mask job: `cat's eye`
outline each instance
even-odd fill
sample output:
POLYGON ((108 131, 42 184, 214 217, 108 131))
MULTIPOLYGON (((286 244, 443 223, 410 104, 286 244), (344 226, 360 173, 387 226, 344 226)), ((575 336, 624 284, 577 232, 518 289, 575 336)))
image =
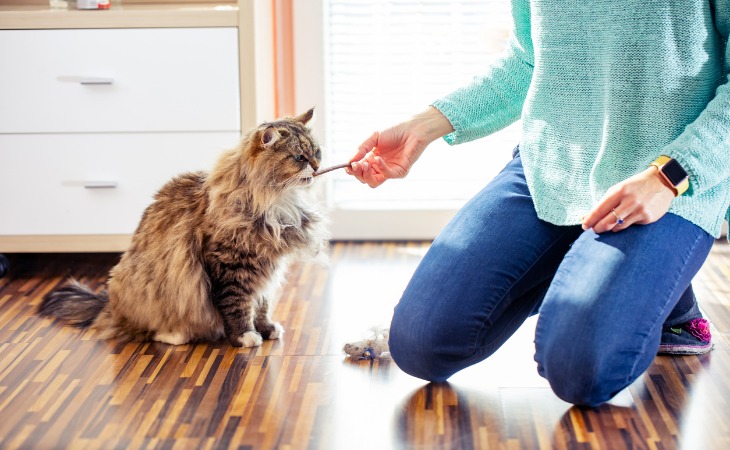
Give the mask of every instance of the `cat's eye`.
POLYGON ((293 156, 294 160, 298 162, 302 162, 306 160, 305 156, 300 154, 301 155, 295 155, 293 156))

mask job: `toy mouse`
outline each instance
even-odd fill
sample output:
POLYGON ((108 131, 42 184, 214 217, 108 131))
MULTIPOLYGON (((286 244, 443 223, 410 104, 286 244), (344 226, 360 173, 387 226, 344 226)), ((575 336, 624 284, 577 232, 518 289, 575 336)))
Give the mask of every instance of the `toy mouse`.
POLYGON ((388 343, 389 333, 389 329, 385 328, 372 328, 373 335, 369 338, 354 342, 345 344, 343 350, 350 358, 358 360, 372 360, 378 358, 384 358, 389 356, 389 348, 388 343))

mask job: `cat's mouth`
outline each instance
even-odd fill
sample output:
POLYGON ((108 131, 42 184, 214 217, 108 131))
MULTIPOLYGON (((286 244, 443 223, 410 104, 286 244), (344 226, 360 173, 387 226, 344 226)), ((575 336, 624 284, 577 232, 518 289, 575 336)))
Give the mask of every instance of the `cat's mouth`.
POLYGON ((308 186, 312 184, 314 180, 312 176, 308 176, 310 177, 303 177, 299 179, 299 184, 302 186, 308 186))

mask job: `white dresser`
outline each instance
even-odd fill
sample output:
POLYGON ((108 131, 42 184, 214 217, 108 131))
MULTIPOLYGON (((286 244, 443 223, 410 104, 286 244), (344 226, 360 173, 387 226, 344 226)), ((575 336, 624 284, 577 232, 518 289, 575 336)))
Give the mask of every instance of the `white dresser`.
MULTIPOLYGON (((243 126, 253 125, 251 115, 253 100, 241 110, 253 78, 242 79, 241 51, 240 14, 236 9, 233 16, 212 15, 215 26, 176 26, 167 19, 164 26, 125 27, 124 21, 97 28, 84 22, 107 12, 68 13, 69 21, 82 20, 81 28, 49 29, 0 29, 0 252, 123 251, 127 246, 143 212, 157 190, 175 174, 210 168, 221 151, 238 143, 243 126), (219 26, 219 22, 227 23, 232 16, 234 26, 219 26)), ((128 9, 123 14, 135 14, 128 9)))
POLYGON ((6 62, 0 70, 0 196, 0 235, 127 235, 133 232, 145 207, 149 204, 155 191, 172 176, 183 171, 208 169, 222 149, 235 145, 240 135, 237 44, 236 30, 232 28, 202 28, 164 29, 45 30, 0 30, 0 60, 6 62))

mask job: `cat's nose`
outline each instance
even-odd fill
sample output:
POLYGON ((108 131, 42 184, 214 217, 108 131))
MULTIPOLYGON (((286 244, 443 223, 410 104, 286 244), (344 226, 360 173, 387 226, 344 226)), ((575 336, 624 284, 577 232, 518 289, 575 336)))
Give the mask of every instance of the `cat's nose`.
POLYGON ((319 169, 320 166, 318 162, 316 161, 310 161, 310 165, 313 169, 314 173, 315 172, 319 169))

